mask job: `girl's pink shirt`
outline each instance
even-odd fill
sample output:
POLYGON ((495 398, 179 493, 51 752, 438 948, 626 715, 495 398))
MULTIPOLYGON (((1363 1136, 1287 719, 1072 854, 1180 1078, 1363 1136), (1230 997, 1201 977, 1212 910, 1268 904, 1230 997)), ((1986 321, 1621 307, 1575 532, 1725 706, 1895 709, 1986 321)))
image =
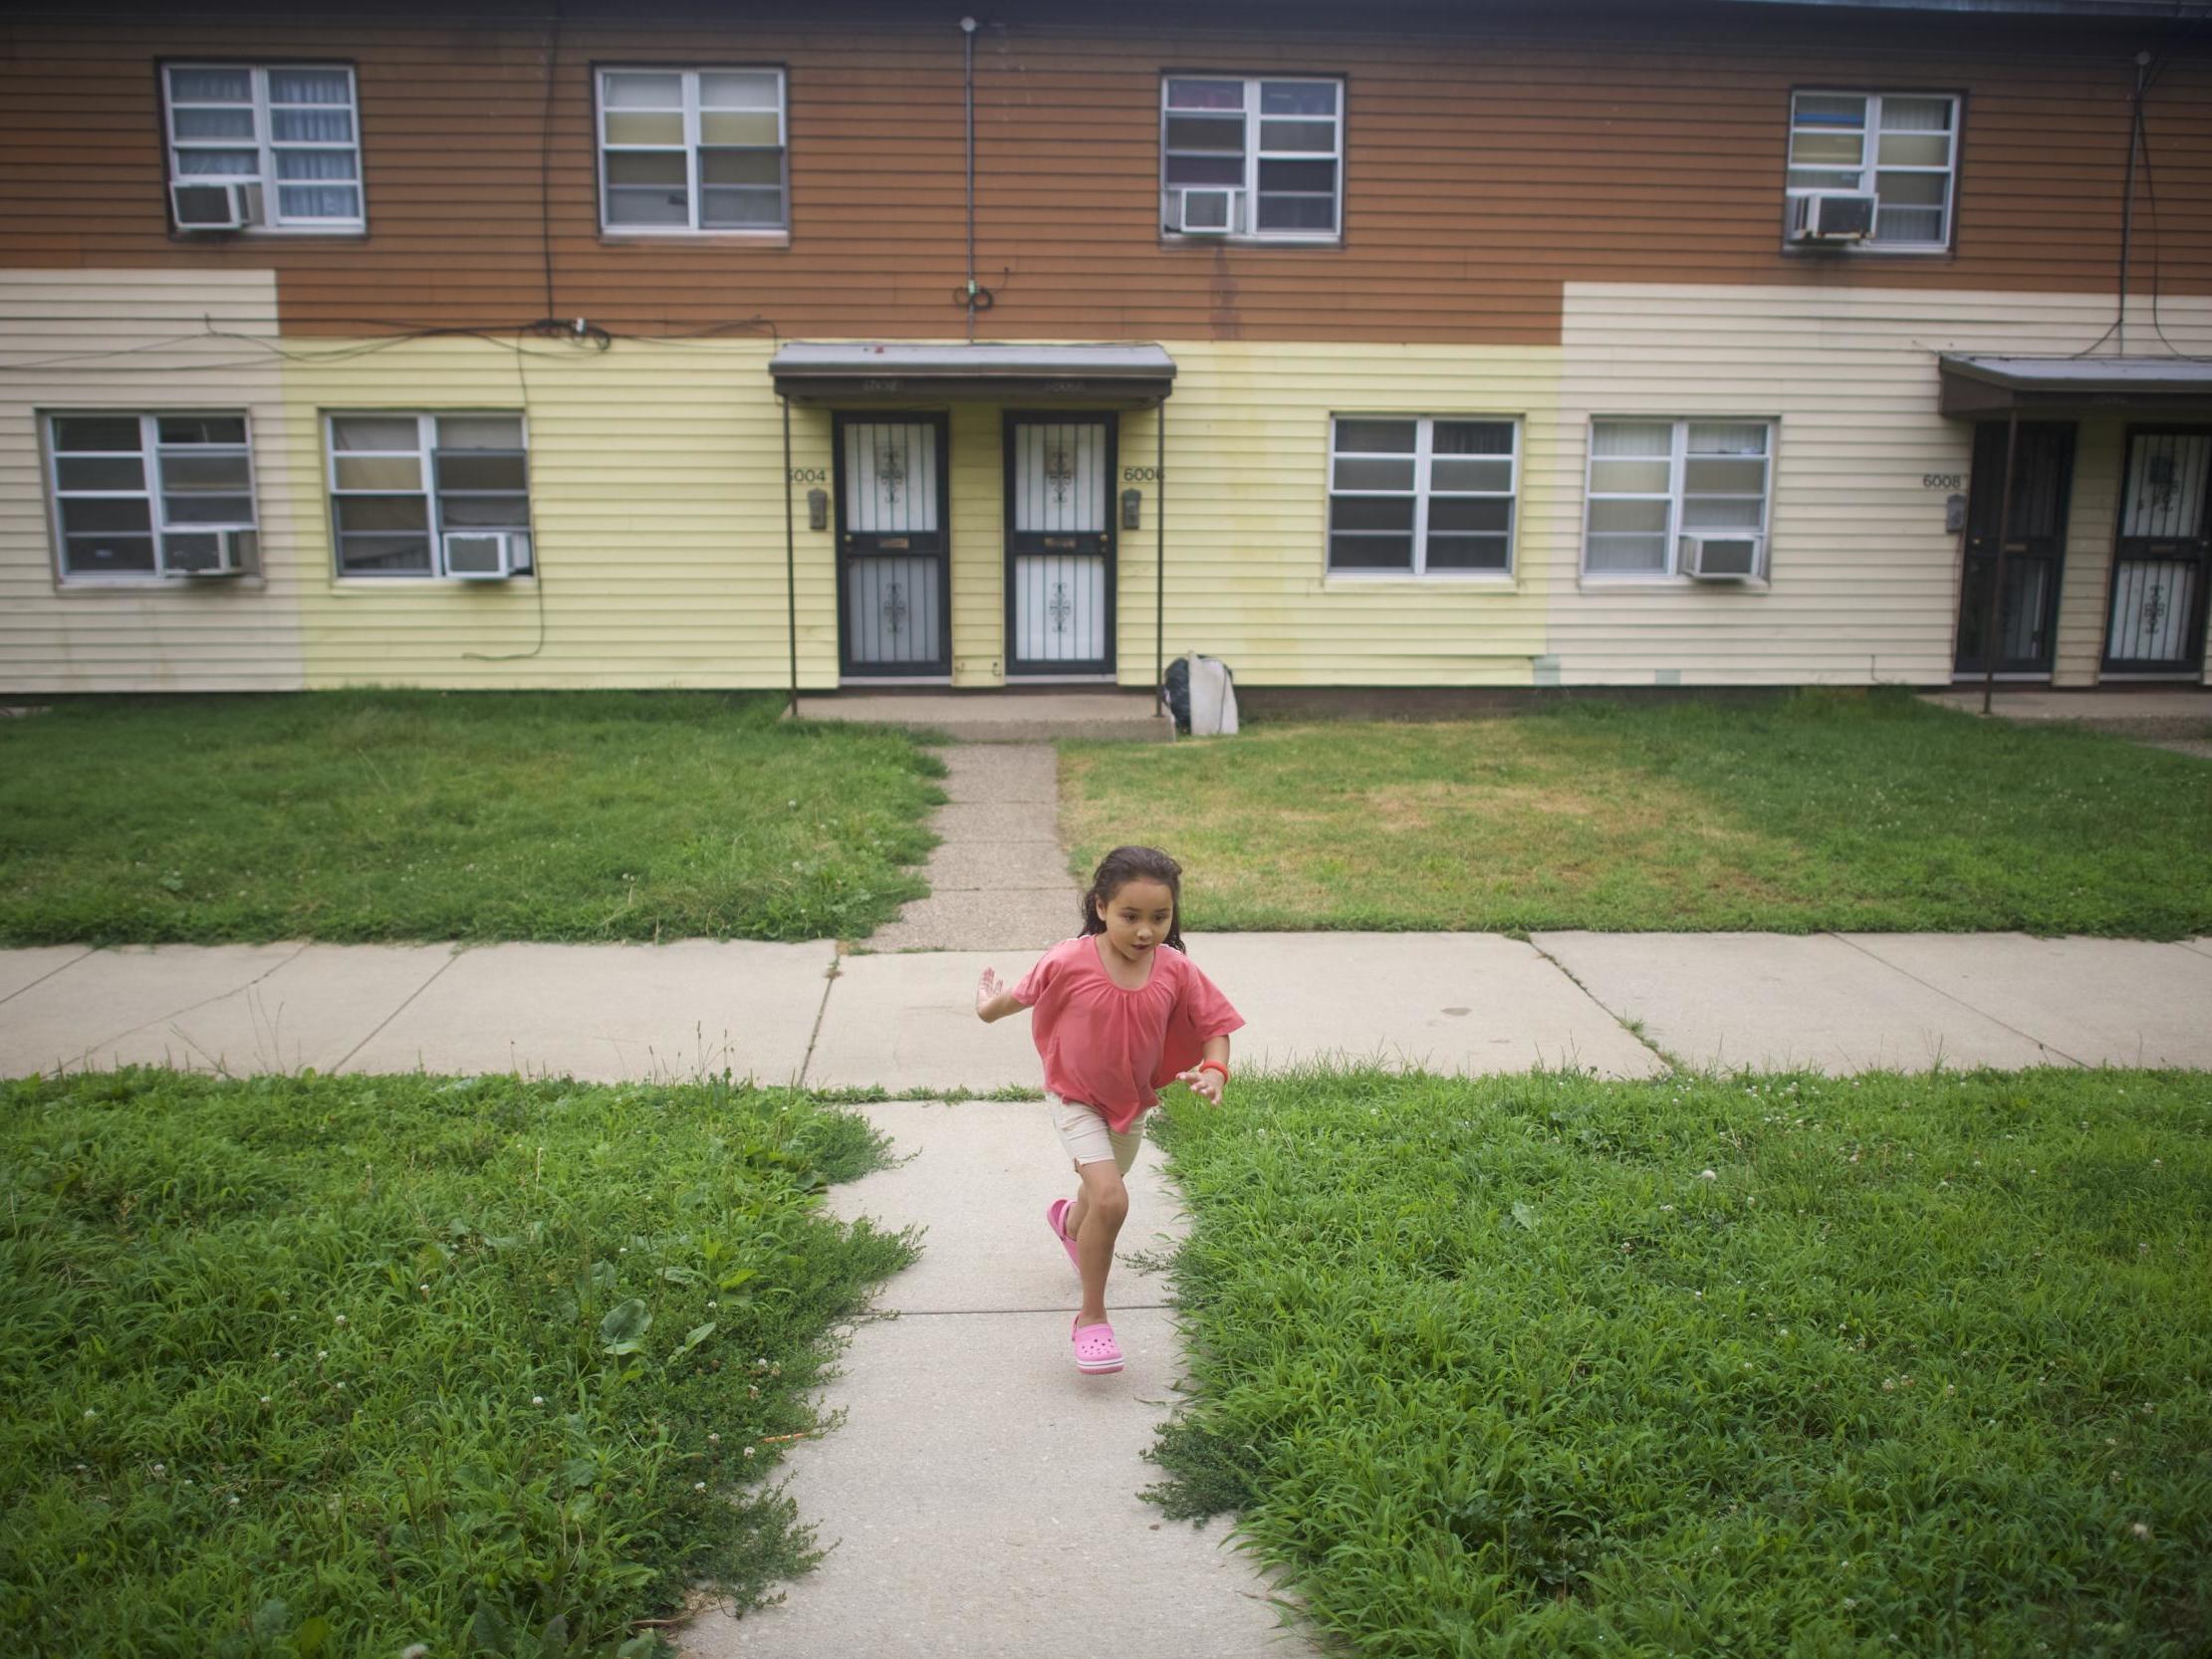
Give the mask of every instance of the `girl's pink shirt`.
POLYGON ((1205 1041, 1237 1031, 1245 1023, 1221 992, 1184 954, 1163 944, 1154 948, 1151 974, 1143 987, 1129 991, 1113 983, 1100 959, 1097 935, 1068 939, 1048 952, 1010 994, 1032 1010, 1032 1035, 1044 1065, 1046 1087, 1062 1098, 1091 1105, 1119 1133, 1157 1101, 1156 1089, 1198 1062, 1205 1041))

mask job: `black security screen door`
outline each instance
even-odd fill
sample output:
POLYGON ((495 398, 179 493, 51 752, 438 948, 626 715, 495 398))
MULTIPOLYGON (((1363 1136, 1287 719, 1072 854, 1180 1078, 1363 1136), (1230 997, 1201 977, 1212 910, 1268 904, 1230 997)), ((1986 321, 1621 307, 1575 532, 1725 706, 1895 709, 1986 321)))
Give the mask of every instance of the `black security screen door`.
MULTIPOLYGON (((2076 431, 2070 422, 2021 422, 2014 464, 2013 497, 1997 620, 1997 673, 2051 673, 2055 658, 2055 633, 2076 431)), ((1956 662, 1960 675, 1984 673, 1988 667, 1983 645, 1991 584, 1996 578, 2002 487, 2006 463, 2007 423, 1987 420, 1976 427, 1956 662)))
POLYGON ((2203 667, 2208 578, 2212 571, 2212 521, 2208 521, 2208 486, 2212 486, 2212 431, 2135 431, 2130 437, 2116 540, 2103 665, 2106 672, 2195 676, 2203 667))
POLYGON ((1009 415, 1006 421, 1008 669, 1011 676, 1102 676, 1113 673, 1115 540, 1111 514, 1116 422, 1110 413, 1009 415))
POLYGON ((943 415, 892 415, 881 417, 839 416, 836 422, 841 672, 848 677, 948 677, 950 672, 946 421, 943 415))

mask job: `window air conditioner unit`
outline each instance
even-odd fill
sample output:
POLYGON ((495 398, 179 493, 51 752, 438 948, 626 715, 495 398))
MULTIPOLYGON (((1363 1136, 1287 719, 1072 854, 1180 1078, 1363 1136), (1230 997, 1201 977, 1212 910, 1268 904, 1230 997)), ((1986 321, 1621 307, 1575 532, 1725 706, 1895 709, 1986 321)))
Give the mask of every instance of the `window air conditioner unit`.
POLYGON ((1681 567, 1685 575, 1700 581, 1736 581, 1755 580, 1762 574, 1763 538, 1758 536, 1685 535, 1680 538, 1681 567))
POLYGON ((1790 240, 1794 242, 1837 243, 1864 241, 1873 235, 1877 200, 1875 194, 1858 192, 1814 192, 1791 198, 1790 240))
POLYGON ((163 565, 168 574, 193 579, 226 578, 249 574, 256 568, 257 532, 249 528, 171 530, 162 532, 163 565))
POLYGON ((442 538, 447 575, 457 578, 491 581, 507 579, 514 574, 519 536, 508 532, 449 532, 442 538))
POLYGON ((234 231, 262 222, 262 186, 255 181, 179 182, 171 182, 172 215, 179 231, 188 233, 234 231))
POLYGON ((1181 188, 1175 192, 1175 214, 1171 228, 1185 235, 1228 236, 1236 230, 1236 198, 1240 192, 1230 187, 1181 188))

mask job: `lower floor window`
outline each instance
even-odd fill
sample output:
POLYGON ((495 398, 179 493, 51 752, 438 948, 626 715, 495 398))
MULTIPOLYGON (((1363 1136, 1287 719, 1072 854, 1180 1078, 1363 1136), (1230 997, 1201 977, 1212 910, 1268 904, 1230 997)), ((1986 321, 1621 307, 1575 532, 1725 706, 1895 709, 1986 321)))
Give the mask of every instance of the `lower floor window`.
POLYGON ((1333 573, 1389 573, 1423 575, 1510 574, 1518 463, 1517 424, 1510 419, 1362 416, 1336 416, 1333 429, 1328 568, 1333 573))
POLYGON ((514 413, 377 413, 329 415, 329 474, 339 575, 366 578, 480 579, 526 574, 533 569, 524 418, 514 413))
POLYGON ((256 568, 258 536, 246 419, 241 412, 107 412, 48 415, 51 486, 63 579, 151 579, 238 574, 256 568))
POLYGON ((1592 423, 1584 569, 1590 575, 1651 576, 1694 575, 1726 565, 1733 576, 1764 575, 1774 427, 1767 420, 1609 419, 1592 423))

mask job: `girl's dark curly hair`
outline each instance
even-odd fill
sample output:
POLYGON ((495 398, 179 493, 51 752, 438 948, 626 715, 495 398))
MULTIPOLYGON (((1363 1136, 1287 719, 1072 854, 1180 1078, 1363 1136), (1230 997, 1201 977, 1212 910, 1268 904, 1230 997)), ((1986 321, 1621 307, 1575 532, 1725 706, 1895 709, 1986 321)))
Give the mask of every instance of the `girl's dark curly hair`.
POLYGON ((1099 912, 1102 901, 1109 903, 1122 886, 1133 880, 1153 880, 1165 885, 1171 893, 1172 913, 1164 943, 1181 952, 1184 948, 1180 933, 1180 865, 1162 850, 1146 846, 1124 845, 1112 849, 1097 867, 1091 886, 1082 899, 1084 936, 1106 932, 1106 924, 1099 912))

